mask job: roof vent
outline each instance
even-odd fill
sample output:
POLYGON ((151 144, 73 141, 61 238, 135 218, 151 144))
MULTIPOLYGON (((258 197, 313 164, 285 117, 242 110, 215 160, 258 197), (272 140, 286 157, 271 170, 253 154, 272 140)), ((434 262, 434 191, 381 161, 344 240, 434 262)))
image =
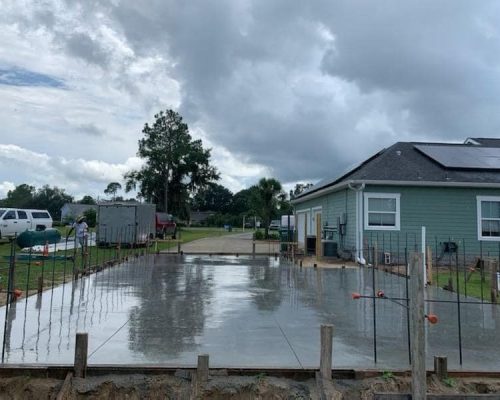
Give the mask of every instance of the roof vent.
POLYGON ((399 157, 401 155, 401 151, 399 150, 397 150, 396 153, 399 157))

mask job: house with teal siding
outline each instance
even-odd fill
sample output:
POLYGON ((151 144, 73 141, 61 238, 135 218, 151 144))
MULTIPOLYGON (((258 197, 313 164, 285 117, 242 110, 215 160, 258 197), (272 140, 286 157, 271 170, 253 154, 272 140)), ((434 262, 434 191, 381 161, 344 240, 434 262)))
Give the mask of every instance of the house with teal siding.
POLYGON ((339 256, 365 263, 375 257, 388 259, 396 257, 400 259, 412 250, 419 251, 430 245, 437 257, 500 257, 500 139, 482 138, 468 138, 463 144, 399 142, 377 153, 340 177, 323 180, 293 200, 297 225, 297 239, 300 249, 325 253, 333 248, 339 256))

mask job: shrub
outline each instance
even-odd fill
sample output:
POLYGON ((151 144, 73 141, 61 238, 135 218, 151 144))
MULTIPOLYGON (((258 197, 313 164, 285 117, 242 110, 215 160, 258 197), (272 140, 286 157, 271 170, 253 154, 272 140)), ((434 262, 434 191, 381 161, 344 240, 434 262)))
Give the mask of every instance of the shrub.
POLYGON ((259 230, 258 230, 254 232, 253 239, 256 240, 263 240, 264 238, 264 232, 259 230))
POLYGON ((279 240, 280 238, 278 233, 269 233, 267 239, 270 240, 279 240))

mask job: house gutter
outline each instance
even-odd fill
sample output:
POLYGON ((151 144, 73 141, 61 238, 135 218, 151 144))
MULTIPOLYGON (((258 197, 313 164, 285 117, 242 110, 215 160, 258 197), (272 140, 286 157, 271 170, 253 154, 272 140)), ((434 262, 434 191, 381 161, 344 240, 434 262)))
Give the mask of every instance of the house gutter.
POLYGON ((426 181, 403 181, 381 180, 351 180, 339 183, 332 186, 326 187, 303 197, 297 198, 291 201, 293 205, 333 192, 349 187, 349 184, 354 185, 359 184, 372 185, 401 186, 426 187, 448 187, 471 188, 491 188, 500 189, 500 183, 470 182, 448 182, 426 181))
POLYGON ((348 184, 348 188, 356 193, 356 257, 356 262, 365 266, 366 262, 363 253, 363 218, 362 220, 363 212, 363 191, 365 187, 365 182, 358 183, 350 182, 348 184))

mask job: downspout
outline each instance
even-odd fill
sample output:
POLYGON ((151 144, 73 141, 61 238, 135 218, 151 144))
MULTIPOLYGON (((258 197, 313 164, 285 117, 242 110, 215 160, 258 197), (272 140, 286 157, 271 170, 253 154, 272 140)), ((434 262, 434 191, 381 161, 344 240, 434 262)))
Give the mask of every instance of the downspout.
POLYGON ((348 187, 356 193, 356 254, 355 261, 365 266, 366 262, 363 255, 363 191, 365 187, 365 183, 355 184, 349 181, 348 187))

